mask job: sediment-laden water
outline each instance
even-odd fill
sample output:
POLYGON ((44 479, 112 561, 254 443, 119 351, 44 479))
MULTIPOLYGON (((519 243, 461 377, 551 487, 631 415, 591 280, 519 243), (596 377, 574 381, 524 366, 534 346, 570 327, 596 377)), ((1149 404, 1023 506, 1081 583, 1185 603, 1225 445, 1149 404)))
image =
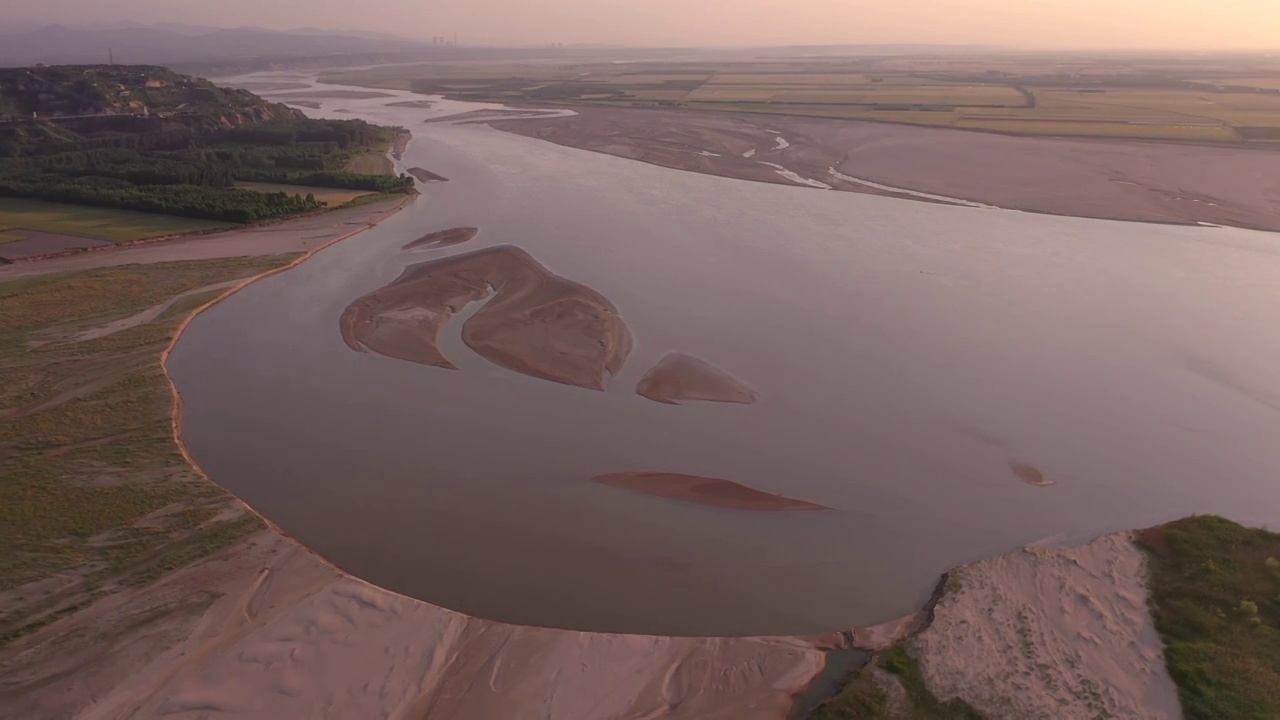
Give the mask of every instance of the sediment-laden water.
POLYGON ((1147 525, 1192 512, 1215 512, 1258 523, 1280 521, 1280 237, 1251 231, 1109 222, 933 204, 747 182, 674 171, 471 126, 422 123, 460 105, 443 101, 430 109, 386 107, 397 98, 324 100, 324 112, 407 126, 416 136, 402 162, 449 178, 380 226, 323 251, 294 269, 256 283, 194 320, 169 363, 185 402, 184 431, 193 455, 213 478, 338 566, 379 585, 457 610, 506 621, 581 629, 673 634, 790 634, 862 626, 910 612, 928 596, 941 570, 1026 543, 1147 525), (472 304, 448 325, 439 348, 459 370, 435 368, 349 349, 338 330, 347 305, 398 277, 407 265, 496 245, 519 245, 552 273, 597 290, 615 305, 634 335, 635 348, 605 393, 538 380, 492 364, 461 343, 459 327, 481 306, 472 304), (719 478, 833 509, 801 512, 754 512, 695 504, 591 481, 594 476, 649 471, 719 478), (690 353, 741 379, 760 395, 754 403, 657 403, 634 394, 636 381, 672 350, 690 353), (412 240, 453 227, 479 227, 478 236, 459 246, 403 251, 412 240))

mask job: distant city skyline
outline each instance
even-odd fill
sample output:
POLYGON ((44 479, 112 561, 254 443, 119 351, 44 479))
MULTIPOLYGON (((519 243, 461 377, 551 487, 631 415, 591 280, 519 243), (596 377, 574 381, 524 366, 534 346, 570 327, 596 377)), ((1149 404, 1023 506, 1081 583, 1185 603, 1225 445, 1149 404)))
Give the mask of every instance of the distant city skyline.
POLYGON ((389 33, 430 43, 432 37, 458 38, 462 44, 535 45, 553 43, 591 43, 645 46, 720 46, 832 44, 926 44, 991 45, 1031 49, 1280 49, 1280 3, 1275 0, 734 0, 396 0, 370 0, 361 4, 328 0, 221 0, 216 3, 168 0, 6 0, 6 20, 23 19, 79 25, 127 20, 145 23, 178 22, 219 27, 254 26, 277 30, 307 27, 389 33))

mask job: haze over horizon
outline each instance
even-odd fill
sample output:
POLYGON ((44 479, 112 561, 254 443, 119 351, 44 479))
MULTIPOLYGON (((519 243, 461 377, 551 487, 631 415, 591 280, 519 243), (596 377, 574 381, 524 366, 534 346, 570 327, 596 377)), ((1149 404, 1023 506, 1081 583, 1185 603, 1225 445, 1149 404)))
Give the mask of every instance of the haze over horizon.
POLYGON ((225 0, 215 3, 169 0, 8 0, 6 16, 75 25, 126 20, 144 23, 177 22, 223 27, 252 26, 273 29, 309 27, 382 32, 420 39, 457 33, 462 44, 495 44, 595 43, 640 46, 736 46, 759 45, 891 44, 995 45, 1028 49, 1148 49, 1235 50, 1280 49, 1280 4, 1272 0, 1003 0, 738 0, 551 0, 438 0, 432 4, 409 0, 375 0, 361 4, 331 0, 225 0))

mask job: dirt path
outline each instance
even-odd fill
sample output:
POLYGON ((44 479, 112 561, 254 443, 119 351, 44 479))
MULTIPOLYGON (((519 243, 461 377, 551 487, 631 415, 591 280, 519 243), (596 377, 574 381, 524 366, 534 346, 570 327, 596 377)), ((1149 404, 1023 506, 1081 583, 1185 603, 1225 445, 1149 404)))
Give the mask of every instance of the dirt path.
POLYGON ((367 229, 397 211, 415 196, 407 196, 300 218, 276 224, 235 230, 214 234, 193 236, 155 243, 108 249, 49 259, 20 262, 0 267, 0 281, 52 273, 122 265, 221 258, 226 257, 275 255, 310 251, 367 229))

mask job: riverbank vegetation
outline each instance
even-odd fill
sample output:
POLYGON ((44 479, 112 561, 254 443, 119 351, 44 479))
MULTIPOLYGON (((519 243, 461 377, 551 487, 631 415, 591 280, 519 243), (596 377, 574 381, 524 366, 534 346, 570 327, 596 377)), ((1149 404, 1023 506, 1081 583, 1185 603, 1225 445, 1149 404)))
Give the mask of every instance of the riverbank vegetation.
POLYGON ((260 527, 260 522, 220 488, 200 477, 185 461, 172 435, 170 417, 174 400, 158 359, 185 316, 222 290, 207 288, 283 265, 296 256, 288 255, 123 266, 0 282, 0 478, 0 646, 74 612, 117 590, 143 584, 218 550, 260 527), (114 327, 109 324, 178 298, 149 322, 114 327))
POLYGON ((1166 642, 1166 662, 1179 691, 1185 717, 1189 720, 1280 717, 1280 534, 1245 526, 1217 517, 1199 515, 1138 533, 1137 540, 1149 556, 1151 606, 1157 628, 1166 642))
POLYGON ((938 700, 928 689, 922 671, 905 646, 899 645, 876 654, 865 666, 852 675, 837 696, 818 707, 811 716, 811 720, 875 720, 893 718, 904 720, 982 720, 983 716, 962 700, 954 699, 944 703, 938 700))
POLYGON ((123 210, 57 203, 17 198, 0 198, 0 234, 4 234, 6 229, 18 229, 38 231, 113 242, 126 242, 140 239, 185 233, 206 231, 229 227, 229 223, 123 210))
POLYGON ((228 90, 160 68, 121 66, 86 66, 18 69, 0 72, 0 197, 31 199, 234 223, 248 223, 320 209, 328 204, 311 192, 264 192, 236 185, 245 181, 385 193, 404 193, 414 188, 410 177, 351 171, 354 158, 388 152, 399 131, 358 120, 316 120, 282 105, 271 104, 243 90, 228 90))

